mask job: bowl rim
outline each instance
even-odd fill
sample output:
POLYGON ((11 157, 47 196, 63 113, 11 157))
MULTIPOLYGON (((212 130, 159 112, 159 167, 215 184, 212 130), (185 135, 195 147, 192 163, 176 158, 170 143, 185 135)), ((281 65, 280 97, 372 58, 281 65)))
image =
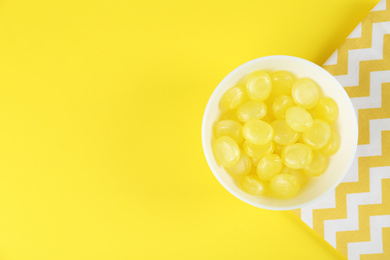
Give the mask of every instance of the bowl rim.
POLYGON ((208 101, 203 115, 202 124, 202 146, 205 157, 209 167, 214 175, 222 186, 238 199, 256 207, 271 210, 279 210, 281 211, 286 210, 299 209, 319 201, 330 194, 342 181, 349 172, 355 158, 358 144, 358 122, 355 110, 352 103, 351 99, 346 92, 343 86, 339 83, 335 77, 322 67, 308 60, 299 57, 287 55, 270 55, 257 58, 244 63, 237 67, 225 76, 213 91, 208 101), (223 179, 217 174, 218 170, 213 165, 211 158, 212 154, 208 154, 206 147, 208 145, 206 142, 206 119, 212 105, 212 101, 220 88, 222 88, 226 80, 230 75, 243 68, 259 61, 260 60, 274 59, 276 58, 282 58, 294 60, 299 62, 303 62, 315 67, 334 79, 334 80, 341 89, 344 96, 349 101, 348 104, 352 109, 354 117, 354 128, 355 144, 354 146, 345 172, 339 176, 338 180, 324 193, 316 198, 308 201, 304 203, 293 206, 276 207, 259 204, 241 196, 231 189, 229 185, 223 181, 223 179))

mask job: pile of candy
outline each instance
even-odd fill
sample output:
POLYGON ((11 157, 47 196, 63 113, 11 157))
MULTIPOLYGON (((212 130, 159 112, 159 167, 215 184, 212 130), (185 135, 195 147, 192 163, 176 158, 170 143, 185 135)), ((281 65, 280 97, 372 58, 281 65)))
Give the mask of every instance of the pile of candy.
POLYGON ((333 125, 338 117, 338 107, 335 101, 328 97, 322 97, 320 88, 316 82, 308 78, 297 79, 293 74, 287 71, 276 71, 269 74, 263 71, 257 71, 250 74, 243 83, 233 87, 226 91, 220 101, 221 116, 214 126, 214 138, 212 145, 214 156, 217 162, 225 168, 228 173, 240 183, 242 190, 253 195, 266 195, 281 198, 290 198, 295 196, 306 182, 310 176, 318 176, 324 173, 328 165, 329 157, 338 151, 340 144, 340 138, 333 125))

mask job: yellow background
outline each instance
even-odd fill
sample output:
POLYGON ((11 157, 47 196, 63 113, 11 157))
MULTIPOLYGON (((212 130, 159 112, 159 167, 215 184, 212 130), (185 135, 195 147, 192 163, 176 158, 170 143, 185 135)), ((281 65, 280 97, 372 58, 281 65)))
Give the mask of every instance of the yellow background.
POLYGON ((207 101, 216 85, 232 70, 240 64, 261 56, 279 54, 294 55, 322 64, 379 0, 329 0, 226 1, 219 0, 169 1, 88 1, 72 0, 22 1, 0 0, 0 260, 23 259, 314 259, 343 259, 343 257, 289 212, 278 212, 259 209, 241 202, 226 191, 213 176, 204 158, 201 143, 201 121, 207 101))

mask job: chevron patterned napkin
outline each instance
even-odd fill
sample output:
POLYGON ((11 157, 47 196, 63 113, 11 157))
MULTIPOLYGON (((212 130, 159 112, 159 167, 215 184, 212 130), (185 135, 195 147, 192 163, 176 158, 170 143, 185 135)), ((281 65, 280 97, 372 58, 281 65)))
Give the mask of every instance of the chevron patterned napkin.
POLYGON ((382 0, 356 28, 326 62, 323 67, 333 75, 343 86, 351 99, 358 117, 359 129, 359 138, 356 158, 350 171, 343 181, 332 193, 322 200, 310 206, 294 211, 305 223, 321 235, 329 243, 349 259, 390 259, 390 0, 382 0))

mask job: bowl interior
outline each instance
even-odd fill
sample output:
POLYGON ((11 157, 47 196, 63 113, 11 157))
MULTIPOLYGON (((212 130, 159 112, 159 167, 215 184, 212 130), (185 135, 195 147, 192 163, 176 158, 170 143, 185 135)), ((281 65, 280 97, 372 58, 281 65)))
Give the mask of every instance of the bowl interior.
POLYGON ((212 171, 221 184, 236 197, 252 205, 263 208, 269 209, 284 210, 298 208, 315 201, 337 186, 348 171, 351 165, 356 152, 358 132, 357 121, 356 116, 351 101, 343 88, 334 77, 322 68, 311 62, 300 58, 288 56, 268 56, 253 60, 240 66, 223 79, 213 93, 207 105, 203 119, 202 132, 202 139, 204 152, 209 165, 212 171), (285 200, 250 195, 242 191, 236 184, 231 176, 225 171, 223 167, 218 165, 215 160, 211 148, 212 133, 213 126, 220 114, 219 105, 219 101, 224 92, 236 84, 250 73, 257 70, 264 70, 268 71, 285 70, 292 72, 297 78, 308 77, 314 80, 320 85, 323 95, 333 98, 339 106, 339 117, 336 123, 338 131, 340 135, 341 143, 340 147, 337 153, 330 157, 329 165, 325 173, 318 177, 312 177, 296 197, 285 200))

